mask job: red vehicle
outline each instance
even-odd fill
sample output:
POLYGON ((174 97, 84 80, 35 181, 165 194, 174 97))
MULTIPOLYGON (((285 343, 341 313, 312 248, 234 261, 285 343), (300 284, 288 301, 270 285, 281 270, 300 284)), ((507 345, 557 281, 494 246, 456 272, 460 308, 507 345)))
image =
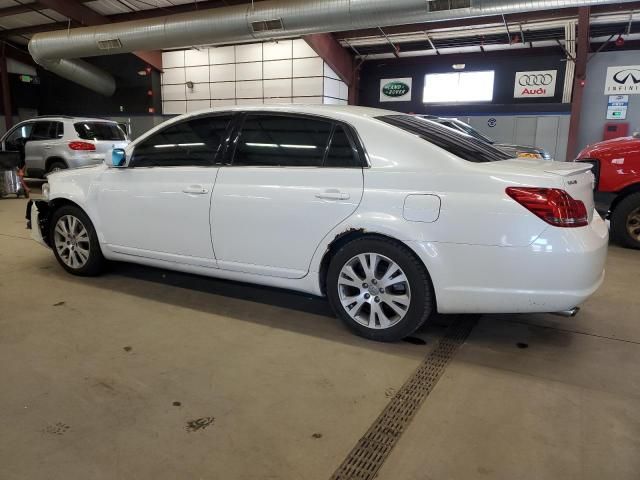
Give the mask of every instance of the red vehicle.
POLYGON ((592 163, 595 177, 595 197, 598 210, 606 213, 611 222, 611 235, 614 240, 626 247, 640 249, 640 135, 635 134, 631 137, 621 137, 593 144, 588 146, 580 152, 574 161, 592 163))

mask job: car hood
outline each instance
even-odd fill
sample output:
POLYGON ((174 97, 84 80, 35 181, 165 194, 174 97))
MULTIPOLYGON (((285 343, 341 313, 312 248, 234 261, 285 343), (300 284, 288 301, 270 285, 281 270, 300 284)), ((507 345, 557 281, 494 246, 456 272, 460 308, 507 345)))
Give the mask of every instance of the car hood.
POLYGON ((640 139, 633 137, 619 137, 616 138, 596 143, 587 146, 580 152, 576 158, 581 159, 585 158, 598 157, 604 154, 615 154, 620 151, 629 149, 640 150, 640 139))
POLYGON ((55 181, 64 180, 80 176, 90 176, 95 175, 106 168, 109 168, 103 163, 99 163, 101 164, 88 165, 75 168, 71 169, 60 170, 50 173, 46 177, 48 182, 55 181))

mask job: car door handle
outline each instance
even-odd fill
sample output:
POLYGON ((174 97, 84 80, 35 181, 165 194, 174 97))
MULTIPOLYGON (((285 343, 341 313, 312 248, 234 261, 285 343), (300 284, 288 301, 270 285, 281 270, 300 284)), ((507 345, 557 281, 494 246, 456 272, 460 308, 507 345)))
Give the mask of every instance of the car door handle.
POLYGON ((45 144, 44 147, 46 149, 50 149, 52 148, 51 145, 47 144, 45 144))
POLYGON ((187 187, 182 190, 183 193, 188 194, 204 194, 208 193, 208 190, 201 185, 192 185, 188 187, 187 187))
POLYGON ((343 192, 336 190, 327 190, 321 193, 315 195, 316 198, 328 200, 345 200, 350 198, 349 193, 343 192))

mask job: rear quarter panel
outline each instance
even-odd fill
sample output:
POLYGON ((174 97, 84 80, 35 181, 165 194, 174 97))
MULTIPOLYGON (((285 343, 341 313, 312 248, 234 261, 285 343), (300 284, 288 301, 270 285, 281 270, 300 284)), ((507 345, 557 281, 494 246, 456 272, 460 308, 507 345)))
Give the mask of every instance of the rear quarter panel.
POLYGON ((558 181, 545 174, 501 172, 499 168, 488 168, 489 163, 475 163, 463 160, 413 135, 381 122, 373 120, 356 126, 367 151, 371 167, 364 170, 364 194, 361 204, 350 220, 352 229, 357 223, 364 229, 393 236, 399 240, 467 243, 481 245, 522 246, 531 244, 548 225, 505 195, 505 187, 526 185, 558 187, 558 181), (410 194, 426 194, 437 195, 441 201, 440 213, 436 221, 430 222, 407 221, 403 216, 404 201, 410 194))

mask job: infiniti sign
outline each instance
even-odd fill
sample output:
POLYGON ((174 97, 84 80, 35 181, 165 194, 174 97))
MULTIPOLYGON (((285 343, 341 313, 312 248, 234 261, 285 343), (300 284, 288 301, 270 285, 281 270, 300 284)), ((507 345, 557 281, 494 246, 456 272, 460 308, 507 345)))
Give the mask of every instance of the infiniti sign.
POLYGON ((608 67, 606 76, 604 94, 640 94, 640 65, 636 65, 634 66, 624 66, 608 67))

